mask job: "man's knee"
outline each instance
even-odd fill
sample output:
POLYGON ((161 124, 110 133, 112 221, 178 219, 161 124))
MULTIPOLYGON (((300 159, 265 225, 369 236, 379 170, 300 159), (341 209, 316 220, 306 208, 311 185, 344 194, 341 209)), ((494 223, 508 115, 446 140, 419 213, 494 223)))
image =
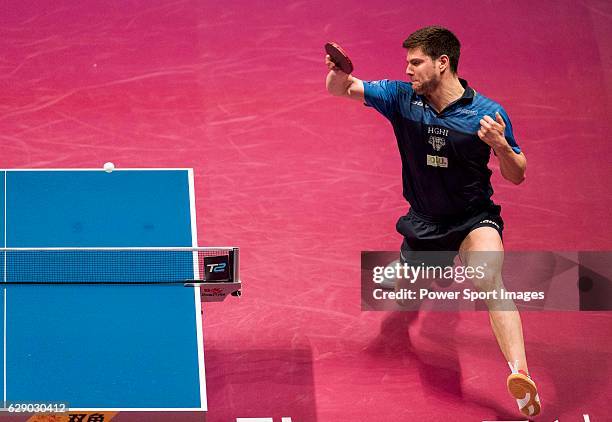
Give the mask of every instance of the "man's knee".
POLYGON ((484 269, 476 276, 471 279, 475 287, 478 291, 487 292, 499 290, 503 287, 501 273, 495 269, 484 269))

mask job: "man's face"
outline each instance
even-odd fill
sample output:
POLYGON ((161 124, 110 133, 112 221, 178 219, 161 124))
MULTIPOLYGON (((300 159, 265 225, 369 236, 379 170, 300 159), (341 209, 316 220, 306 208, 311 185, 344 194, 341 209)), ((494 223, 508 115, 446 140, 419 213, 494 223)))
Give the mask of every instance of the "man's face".
POLYGON ((428 56, 419 48, 414 48, 407 51, 407 62, 406 73, 410 81, 415 92, 420 95, 426 95, 434 91, 439 84, 441 79, 441 72, 440 72, 438 60, 434 60, 428 56))

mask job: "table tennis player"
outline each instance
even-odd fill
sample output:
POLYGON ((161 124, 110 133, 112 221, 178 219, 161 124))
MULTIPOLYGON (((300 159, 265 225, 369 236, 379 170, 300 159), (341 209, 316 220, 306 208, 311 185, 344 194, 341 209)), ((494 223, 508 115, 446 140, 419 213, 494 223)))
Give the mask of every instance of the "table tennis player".
MULTIPOLYGON (((504 227, 500 206, 492 201, 491 171, 487 168, 492 150, 496 157, 503 177, 517 185, 525 180, 526 158, 515 140, 510 120, 506 112, 499 104, 477 92, 458 76, 460 42, 450 30, 436 26, 428 26, 413 33, 402 43, 407 52, 406 74, 409 81, 380 80, 363 81, 352 75, 352 63, 341 49, 327 49, 325 60, 329 70, 325 84, 330 94, 363 102, 385 116, 393 126, 402 162, 403 195, 410 205, 410 211, 397 221, 397 230, 404 237, 400 252, 404 262, 410 261, 411 251, 456 251, 465 265, 480 265, 485 259, 487 271, 482 279, 471 279, 480 291, 500 290, 503 286, 502 276, 503 250, 502 234, 504 227), (477 252, 496 252, 484 254, 477 252)), ((540 414, 541 406, 536 385, 529 375, 520 316, 512 300, 499 298, 486 301, 492 330, 511 371, 507 379, 508 392, 517 400, 520 411, 528 417, 540 414)))

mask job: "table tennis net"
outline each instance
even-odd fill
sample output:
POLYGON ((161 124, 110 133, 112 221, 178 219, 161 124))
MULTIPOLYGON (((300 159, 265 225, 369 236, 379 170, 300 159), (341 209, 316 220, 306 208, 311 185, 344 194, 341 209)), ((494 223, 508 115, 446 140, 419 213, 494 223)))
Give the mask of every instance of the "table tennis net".
POLYGON ((5 284, 178 284, 195 281, 218 282, 230 282, 239 281, 238 268, 239 248, 227 247, 197 248, 0 248, 0 262, 3 268, 3 280, 5 284))

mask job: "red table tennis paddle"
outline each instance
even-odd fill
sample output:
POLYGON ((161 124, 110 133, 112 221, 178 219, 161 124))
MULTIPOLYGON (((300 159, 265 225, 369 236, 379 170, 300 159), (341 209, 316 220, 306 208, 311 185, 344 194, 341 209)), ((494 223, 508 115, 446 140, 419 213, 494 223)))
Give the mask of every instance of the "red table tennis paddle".
POLYGON ((353 70, 353 65, 350 59, 345 51, 337 44, 333 42, 329 42, 325 44, 325 49, 326 53, 330 56, 332 62, 342 71, 347 74, 351 74, 353 70))

